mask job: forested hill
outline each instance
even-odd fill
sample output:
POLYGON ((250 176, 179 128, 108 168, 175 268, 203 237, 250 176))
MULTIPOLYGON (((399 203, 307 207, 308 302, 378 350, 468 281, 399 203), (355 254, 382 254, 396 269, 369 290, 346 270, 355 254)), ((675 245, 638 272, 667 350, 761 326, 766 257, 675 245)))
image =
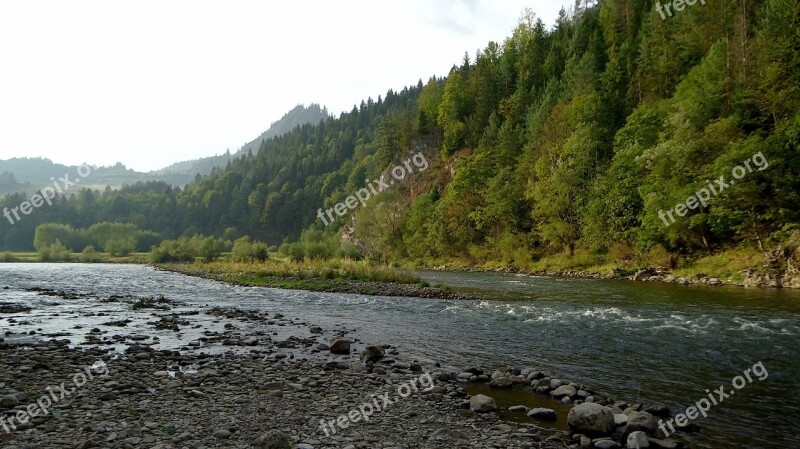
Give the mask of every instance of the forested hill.
POLYGON ((312 104, 307 107, 303 105, 298 105, 273 124, 257 138, 245 144, 233 155, 228 151, 221 155, 214 156, 176 163, 153 173, 156 177, 150 180, 163 180, 174 185, 182 186, 192 181, 198 174, 204 176, 209 174, 215 167, 224 167, 233 159, 239 155, 251 152, 256 153, 262 141, 284 134, 303 124, 317 124, 330 116, 327 109, 317 104, 312 104))
MULTIPOLYGON (((639 254, 676 255, 715 251, 732 246, 768 248, 784 239, 800 222, 800 33, 800 3, 790 0, 697 3, 663 18, 652 1, 610 0, 562 14, 550 31, 529 11, 510 37, 466 58, 444 79, 434 79, 363 103, 349 112, 263 142, 257 155, 246 155, 181 191, 161 185, 143 185, 100 195, 83 192, 70 201, 39 210, 12 227, 3 225, 5 247, 30 247, 36 223, 59 222, 82 228, 99 221, 129 222, 167 237, 196 234, 236 236, 245 235, 274 243, 298 238, 303 229, 315 228, 302 237, 329 245, 347 225, 347 237, 361 243, 363 250, 385 259, 463 258, 525 265, 556 253, 589 258, 609 252, 619 259, 639 254), (431 167, 326 227, 317 218, 318 208, 330 208, 410 156, 410 149, 423 149, 431 167), (686 200, 703 189, 710 195, 701 202, 686 200)), ((22 198, 5 200, 4 205, 17 205, 22 198)))

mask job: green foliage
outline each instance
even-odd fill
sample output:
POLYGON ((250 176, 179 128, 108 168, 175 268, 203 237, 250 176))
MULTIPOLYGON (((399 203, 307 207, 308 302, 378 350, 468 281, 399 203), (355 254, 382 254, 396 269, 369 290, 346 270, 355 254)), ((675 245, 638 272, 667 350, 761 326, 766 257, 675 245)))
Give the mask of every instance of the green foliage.
POLYGON ((71 254, 67 247, 57 240, 55 242, 49 245, 40 247, 37 251, 41 262, 69 262, 71 259, 71 254))
POLYGON ((80 262, 87 263, 97 263, 102 261, 103 259, 102 255, 96 252, 95 248, 90 245, 84 248, 79 257, 80 262))
POLYGON ((261 243, 252 241, 247 235, 234 241, 232 252, 232 259, 236 261, 263 261, 268 259, 269 257, 268 245, 261 243))

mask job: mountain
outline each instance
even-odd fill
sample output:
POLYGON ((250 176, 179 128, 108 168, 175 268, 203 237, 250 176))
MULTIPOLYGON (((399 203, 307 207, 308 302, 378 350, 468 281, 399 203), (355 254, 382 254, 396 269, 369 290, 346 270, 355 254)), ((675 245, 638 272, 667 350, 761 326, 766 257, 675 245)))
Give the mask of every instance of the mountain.
POLYGON ((310 106, 298 105, 286 114, 279 120, 271 124, 271 126, 257 138, 245 144, 234 155, 228 151, 221 155, 176 163, 152 173, 160 179, 174 185, 184 185, 189 183, 198 175, 208 175, 215 167, 225 167, 234 157, 250 152, 257 152, 262 141, 282 135, 301 125, 310 124, 317 124, 330 116, 327 109, 317 104, 311 104, 310 106))
MULTIPOLYGON (((301 125, 318 123, 329 116, 328 110, 316 103, 309 106, 298 105, 269 127, 261 136, 245 144, 237 153, 231 154, 229 150, 224 154, 175 163, 163 169, 150 172, 138 172, 128 169, 121 163, 108 167, 100 167, 92 172, 91 185, 100 189, 109 186, 115 189, 138 182, 158 181, 181 187, 191 183, 198 175, 206 176, 215 168, 223 168, 237 156, 250 152, 257 152, 260 144, 263 140, 282 135, 301 125)), ((46 158, 14 158, 0 161, 0 174, 10 173, 14 181, 0 179, 0 195, 28 190, 32 192, 50 184, 52 179, 57 179, 67 174, 75 174, 78 167, 57 164, 46 158)))
MULTIPOLYGON (((318 254, 346 236, 372 258, 387 260, 457 260, 463 265, 491 261, 502 267, 584 267, 640 261, 642 266, 665 267, 732 249, 751 255, 779 247, 800 225, 800 72, 799 45, 800 4, 783 0, 724 2, 712 9, 698 5, 663 21, 651 2, 609 1, 577 3, 574 11, 563 11, 550 30, 528 10, 512 34, 501 43, 491 42, 475 56, 467 55, 444 79, 433 78, 364 102, 350 111, 260 142, 258 153, 244 154, 180 191, 162 183, 144 184, 95 195, 84 194, 37 211, 13 226, 0 228, 4 248, 30 248, 37 223, 54 222, 84 228, 102 221, 126 222, 169 238, 202 234, 230 239, 245 235, 274 244, 300 239, 318 254)), ((737 274, 756 258, 732 260, 723 255, 713 261, 737 274)), ((0 207, 17 207, 23 197, 7 197, 0 207)))

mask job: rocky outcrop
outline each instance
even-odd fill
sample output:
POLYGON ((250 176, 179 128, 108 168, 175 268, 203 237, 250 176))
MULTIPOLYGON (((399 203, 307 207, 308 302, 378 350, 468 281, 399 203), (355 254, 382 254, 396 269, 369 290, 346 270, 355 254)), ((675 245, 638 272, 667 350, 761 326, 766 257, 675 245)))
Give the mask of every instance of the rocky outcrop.
POLYGON ((744 282, 745 286, 758 287, 769 287, 800 288, 800 231, 795 231, 791 237, 783 244, 769 251, 765 255, 765 260, 763 266, 758 269, 748 269, 743 273, 746 278, 744 282))

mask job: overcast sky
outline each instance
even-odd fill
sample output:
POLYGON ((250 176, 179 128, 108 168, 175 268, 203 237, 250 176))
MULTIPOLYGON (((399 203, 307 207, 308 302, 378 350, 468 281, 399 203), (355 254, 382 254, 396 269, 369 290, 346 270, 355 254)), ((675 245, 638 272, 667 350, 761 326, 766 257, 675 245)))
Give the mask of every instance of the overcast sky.
POLYGON ((376 97, 434 75, 442 76, 468 52, 472 55, 492 40, 500 42, 510 34, 527 5, 550 27, 562 5, 572 5, 570 0, 478 0, 258 1, 146 0, 126 1, 0 0, 0 158, 43 156, 60 163, 110 165, 119 161, 139 171, 158 169, 173 162, 233 151, 257 136, 296 104, 322 103, 337 115, 368 97, 376 97))

